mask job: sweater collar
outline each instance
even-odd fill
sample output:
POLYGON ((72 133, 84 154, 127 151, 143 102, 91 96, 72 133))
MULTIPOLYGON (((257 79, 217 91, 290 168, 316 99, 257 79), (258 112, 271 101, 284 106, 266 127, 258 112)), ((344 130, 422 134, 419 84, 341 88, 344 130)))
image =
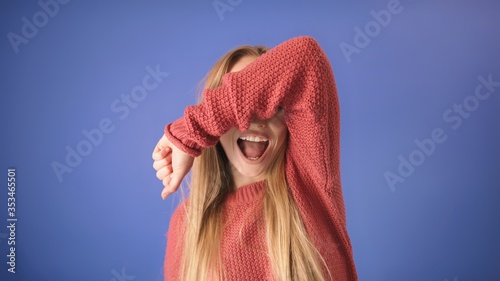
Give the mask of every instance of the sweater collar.
POLYGON ((265 186, 265 181, 259 181, 240 187, 228 195, 225 203, 229 206, 234 205, 238 205, 247 203, 251 203, 257 199, 262 192, 264 192, 265 186))

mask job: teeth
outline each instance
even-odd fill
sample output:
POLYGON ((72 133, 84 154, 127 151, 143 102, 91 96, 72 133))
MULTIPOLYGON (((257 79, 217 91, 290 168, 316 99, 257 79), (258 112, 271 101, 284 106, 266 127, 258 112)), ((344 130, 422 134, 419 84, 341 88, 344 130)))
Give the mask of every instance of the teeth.
POLYGON ((238 139, 247 140, 245 141, 260 142, 264 142, 268 141, 268 139, 261 137, 257 136, 253 137, 255 136, 247 136, 245 137, 241 137, 238 139))

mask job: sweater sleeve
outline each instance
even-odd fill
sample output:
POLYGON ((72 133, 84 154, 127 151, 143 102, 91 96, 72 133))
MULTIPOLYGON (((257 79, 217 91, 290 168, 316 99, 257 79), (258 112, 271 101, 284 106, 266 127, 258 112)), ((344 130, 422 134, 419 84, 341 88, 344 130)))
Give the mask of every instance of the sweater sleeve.
MULTIPOLYGON (((183 117, 165 127, 165 133, 171 142, 185 152, 193 156, 198 156, 203 148, 215 145, 223 133, 234 127, 241 131, 247 130, 254 117, 265 119, 271 118, 276 112, 279 106, 284 107, 285 119, 289 132, 287 159, 294 167, 303 184, 320 188, 336 193, 329 196, 340 197, 339 136, 339 109, 337 92, 332 69, 325 53, 313 38, 305 36, 290 39, 280 44, 258 58, 241 71, 224 74, 221 87, 204 90, 204 102, 195 106, 188 106, 183 117)), ((343 203, 337 209, 344 218, 343 203)))
POLYGON ((272 49, 257 59, 241 71, 225 74, 222 79, 222 85, 214 89, 206 89, 203 93, 205 101, 198 105, 187 107, 183 117, 165 127, 165 132, 170 141, 185 152, 193 156, 198 156, 203 148, 214 146, 218 141, 220 136, 233 126, 242 131, 247 130, 254 116, 263 119, 271 118, 276 112, 278 106, 282 106, 289 121, 294 122, 294 118, 300 118, 307 115, 317 121, 323 119, 326 107, 336 98, 336 92, 330 65, 325 55, 315 40, 310 37, 304 36, 288 40, 272 49))

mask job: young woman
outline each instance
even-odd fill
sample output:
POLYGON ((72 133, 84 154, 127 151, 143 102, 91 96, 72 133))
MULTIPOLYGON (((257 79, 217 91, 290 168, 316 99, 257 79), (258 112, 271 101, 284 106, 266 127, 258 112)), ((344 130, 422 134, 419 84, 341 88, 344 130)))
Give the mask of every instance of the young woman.
POLYGON ((183 117, 165 127, 165 133, 153 151, 154 167, 165 188, 162 192, 163 199, 177 190, 183 178, 193 166, 189 196, 175 211, 170 222, 165 262, 165 280, 357 280, 351 245, 346 228, 346 219, 341 186, 339 159, 339 105, 333 73, 327 57, 315 39, 304 36, 291 39, 270 50, 264 47, 239 47, 224 55, 207 75, 201 102, 195 106, 188 106, 183 117))

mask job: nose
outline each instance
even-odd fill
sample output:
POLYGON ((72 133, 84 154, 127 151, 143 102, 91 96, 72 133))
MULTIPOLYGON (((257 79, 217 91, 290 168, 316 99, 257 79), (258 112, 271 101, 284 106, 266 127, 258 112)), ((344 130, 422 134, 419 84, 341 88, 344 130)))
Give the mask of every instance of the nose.
POLYGON ((267 125, 267 120, 257 119, 259 118, 254 118, 252 122, 253 125, 259 128, 265 128, 267 125))

